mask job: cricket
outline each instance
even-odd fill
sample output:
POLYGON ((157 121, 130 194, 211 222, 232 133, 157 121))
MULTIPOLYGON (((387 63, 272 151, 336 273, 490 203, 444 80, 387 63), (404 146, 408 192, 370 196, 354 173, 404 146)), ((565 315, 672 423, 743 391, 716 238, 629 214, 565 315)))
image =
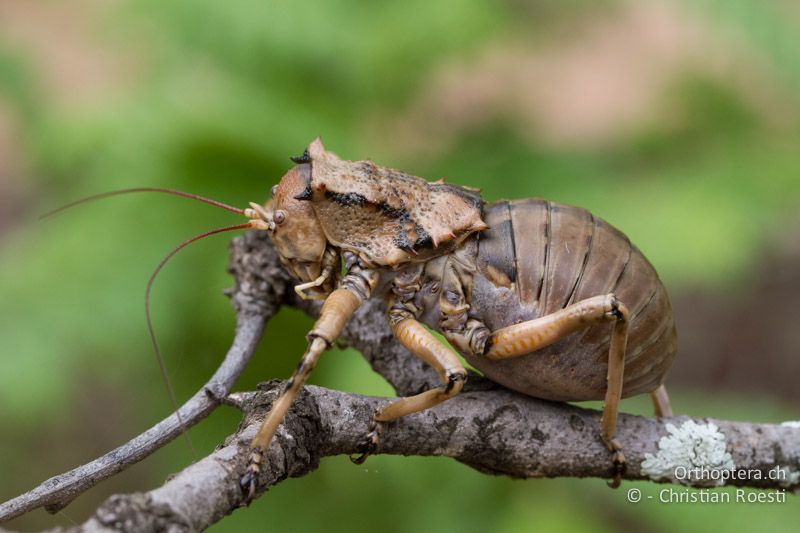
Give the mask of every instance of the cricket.
POLYGON ((625 468, 624 448, 615 436, 620 399, 649 392, 657 417, 673 416, 664 382, 677 350, 675 327, 668 295, 653 266, 623 233, 586 210, 537 198, 484 202, 478 190, 440 181, 433 182, 367 161, 348 161, 327 150, 318 137, 292 162, 296 163, 273 188, 269 200, 241 209, 182 191, 153 188, 124 189, 83 198, 46 214, 45 218, 84 202, 132 192, 163 192, 202 201, 247 217, 248 221, 202 233, 178 245, 162 260, 149 279, 145 297, 148 324, 155 351, 164 367, 149 312, 150 287, 161 269, 178 251, 196 240, 225 231, 251 229, 267 232, 285 268, 298 282, 294 289, 301 298, 324 300, 320 315, 307 336, 307 349, 251 442, 247 466, 240 479, 243 506, 250 504, 256 493, 263 457, 280 424, 322 354, 336 341, 350 317, 369 298, 385 300, 386 318, 397 341, 436 371, 442 385, 412 396, 396 399, 378 408, 353 460, 358 465, 380 450, 383 429, 394 420, 430 408, 459 394, 468 376, 456 352, 493 382, 526 395, 556 401, 604 400, 598 436, 608 449, 613 474, 609 486, 618 487, 625 468), (439 340, 430 330, 440 333, 450 346, 439 340))
POLYGON ((653 267, 625 235, 584 209, 537 199, 485 203, 476 190, 441 182, 434 183, 366 161, 346 161, 325 149, 320 139, 314 140, 272 191, 272 198, 243 211, 253 227, 268 232, 285 266, 301 282, 294 288, 302 297, 325 299, 320 316, 308 335, 308 348, 252 442, 248 469, 241 479, 245 505, 254 497, 263 454, 295 397, 325 350, 331 346, 352 314, 369 297, 387 301, 387 319, 398 342, 437 371, 443 385, 414 396, 397 399, 377 410, 359 455, 351 459, 358 464, 380 449, 382 428, 393 420, 434 406, 459 394, 468 374, 453 350, 434 337, 427 328, 440 332, 463 357, 492 381, 530 396, 556 401, 605 400, 599 436, 608 448, 615 473, 610 485, 618 486, 625 462, 622 446, 614 437, 620 398, 645 393, 651 394, 657 416, 672 416, 664 381, 676 352, 676 334, 668 296, 653 267))

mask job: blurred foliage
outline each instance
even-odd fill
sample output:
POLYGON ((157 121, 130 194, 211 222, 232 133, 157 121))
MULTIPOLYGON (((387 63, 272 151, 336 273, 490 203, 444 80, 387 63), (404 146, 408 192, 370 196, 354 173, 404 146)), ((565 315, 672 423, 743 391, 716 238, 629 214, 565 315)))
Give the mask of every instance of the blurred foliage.
MULTIPOLYGON (((345 159, 369 158, 420 175, 483 188, 485 198, 540 196, 588 208, 627 232, 657 267, 672 290, 703 284, 730 291, 750 274, 766 244, 785 227, 800 196, 798 101, 777 102, 785 120, 777 124, 726 81, 689 67, 656 105, 668 110, 666 120, 649 121, 625 137, 590 147, 557 146, 523 137, 502 117, 458 133, 452 146, 434 157, 416 157, 395 144, 394 131, 369 126, 409 108, 434 74, 452 62, 467 61, 498 42, 527 42, 532 49, 577 21, 618 9, 622 2, 469 2, 454 0, 284 2, 188 0, 128 0, 104 9, 94 29, 98 40, 136 80, 108 98, 64 106, 26 49, 0 37, 0 97, 16 112, 24 145, 31 216, 85 194, 131 186, 174 187, 239 205, 264 198, 298 152, 318 134, 345 159)), ((148 273, 172 245, 202 230, 230 223, 232 215, 172 198, 129 196, 91 205, 42 224, 24 221, 0 236, 0 420, 4 499, 127 440, 171 411, 144 328, 143 289, 148 273)), ((632 524, 656 531, 769 526, 779 531, 800 518, 796 503, 770 507, 733 505, 633 506, 598 480, 510 480, 482 475, 452 461, 420 458, 373 457, 365 467, 354 467, 344 458, 329 458, 313 476, 280 485, 250 508, 224 520, 217 529, 332 530, 527 531, 533 529, 601 532, 632 524)), ((179 397, 186 398, 210 376, 232 337, 234 318, 220 291, 229 284, 224 237, 204 241, 182 252, 159 277, 154 292, 154 320, 179 397)), ((800 87, 799 19, 782 16, 779 3, 707 1, 687 7, 715 32, 733 32, 755 53, 773 61, 777 84, 791 94, 800 87)), ((79 520, 111 490, 146 489, 192 459, 179 441, 138 467, 81 499, 54 520, 41 513, 18 521, 18 528, 79 520)), ((237 387, 248 390, 265 378, 289 375, 302 349, 309 319, 285 310, 271 325, 260 350, 237 387)), ((327 355, 311 381, 333 388, 387 396, 393 393, 351 350, 327 355)), ((677 412, 776 421, 793 417, 786 407, 767 403, 755 412, 734 397, 712 409, 706 396, 676 396, 677 412)), ((190 432, 204 454, 236 427, 237 414, 223 408, 190 432)), ((645 404, 633 402, 624 409, 649 412, 645 404)), ((640 485, 647 495, 660 487, 640 485)))

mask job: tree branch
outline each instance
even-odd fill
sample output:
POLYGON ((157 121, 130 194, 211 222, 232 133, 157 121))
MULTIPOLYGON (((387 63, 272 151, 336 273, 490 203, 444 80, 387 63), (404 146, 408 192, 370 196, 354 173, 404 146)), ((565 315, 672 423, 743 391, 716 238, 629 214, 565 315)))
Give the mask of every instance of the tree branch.
MULTIPOLYGON (((406 417, 387 427, 381 452, 390 454, 452 457, 485 473, 507 475, 517 478, 540 477, 609 477, 612 469, 608 451, 598 438, 600 412, 530 398, 507 390, 469 392, 430 410, 406 417)), ((104 528, 126 531, 157 530, 184 531, 202 530, 235 510, 242 496, 238 481, 245 468, 249 444, 271 401, 276 398, 280 382, 274 380, 264 392, 233 395, 245 412, 245 423, 220 449, 176 475, 163 486, 146 493, 111 497, 79 531, 94 531, 104 528)), ((317 468, 321 457, 356 453, 375 408, 387 400, 354 395, 309 385, 295 403, 267 453, 261 487, 272 486, 288 478, 303 476, 317 468)), ((800 456, 796 429, 780 426, 714 421, 726 436, 735 462, 743 468, 759 469, 765 476, 772 467, 786 458, 800 456)), ((662 421, 624 414, 619 419, 619 440, 624 443, 629 466, 624 479, 649 479, 640 466, 647 453, 656 453, 658 439, 665 434, 662 421)), ((735 484, 765 487, 779 487, 774 481, 737 480, 735 484)), ((690 419, 678 416, 674 423, 690 419)))
MULTIPOLYGON (((387 426, 380 453, 449 456, 485 473, 516 477, 610 477, 610 455, 598 437, 600 412, 563 404, 543 401, 509 391, 478 376, 472 376, 463 394, 433 409, 403 418, 387 426)), ((226 402, 238 406, 245 414, 244 422, 220 449, 176 475, 161 487, 146 493, 110 497, 79 530, 111 529, 129 531, 144 529, 196 530, 209 526, 236 509, 242 495, 238 483, 246 464, 248 443, 277 392, 278 382, 273 380, 260 392, 229 395, 226 402)), ((311 386, 304 389, 266 454, 260 490, 291 477, 299 477, 315 469, 323 456, 355 453, 376 407, 387 400, 338 392, 311 386)), ((233 241, 231 271, 237 278, 232 297, 240 321, 234 346, 208 386, 215 394, 199 393, 183 407, 187 424, 198 422, 208 412, 186 408, 195 401, 210 412, 225 394, 256 347, 263 324, 283 302, 315 315, 320 303, 297 300, 271 246, 262 234, 253 231, 233 241)), ((703 428, 718 426, 723 455, 720 466, 731 464, 748 475, 728 480, 731 485, 796 490, 800 484, 800 429, 790 426, 705 420, 693 420, 703 428), (784 476, 772 479, 777 466, 784 476)), ((370 301, 349 322, 341 341, 361 351, 374 369, 404 395, 416 393, 436 383, 436 375, 392 339, 380 302, 370 301)), ((0 520, 8 519, 40 505, 62 505, 97 481, 91 471, 111 475, 178 435, 174 415, 141 436, 91 464, 52 479, 27 494, 0 506, 0 520), (139 456, 134 450, 147 450, 139 456)), ((688 417, 660 420, 620 414, 617 436, 624 448, 628 466, 623 479, 658 479, 654 458, 668 458, 676 452, 678 430, 667 440, 667 423, 693 428, 688 417)), ((690 434, 691 457, 701 457, 711 441, 690 434)))
POLYGON ((0 505, 0 522, 8 520, 42 506, 55 513, 70 503, 73 499, 99 482, 120 472, 145 458, 177 437, 187 428, 194 425, 209 415, 230 390, 235 381, 244 369, 252 354, 263 329, 264 321, 262 317, 251 315, 240 320, 234 342, 224 361, 209 382, 180 408, 180 418, 174 413, 137 437, 91 462, 47 480, 32 490, 0 505))

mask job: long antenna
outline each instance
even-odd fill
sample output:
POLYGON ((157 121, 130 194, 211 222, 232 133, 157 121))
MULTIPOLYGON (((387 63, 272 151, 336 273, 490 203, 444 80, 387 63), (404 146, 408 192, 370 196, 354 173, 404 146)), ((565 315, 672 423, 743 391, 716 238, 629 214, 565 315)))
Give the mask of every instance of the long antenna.
POLYGON ((177 416, 181 431, 193 455, 197 458, 198 456, 184 424, 172 383, 168 375, 164 359, 159 346, 155 333, 151 316, 150 305, 150 297, 153 284, 158 274, 167 263, 171 259, 183 248, 196 241, 206 237, 224 232, 255 227, 254 220, 245 223, 228 226, 204 232, 185 241, 177 246, 162 259, 148 280, 145 296, 145 311, 148 330, 163 378, 174 410, 177 416))
POLYGON ((177 416, 181 431, 193 455, 197 458, 198 454, 189 436, 182 417, 172 383, 167 372, 166 365, 157 340, 153 326, 150 308, 150 297, 153 284, 158 274, 170 259, 186 246, 203 238, 220 233, 239 229, 252 228, 269 229, 265 222, 259 219, 252 209, 246 210, 234 207, 224 203, 198 195, 168 188, 148 187, 137 187, 110 191, 88 196, 69 203, 39 216, 40 220, 48 219, 66 210, 79 205, 119 195, 142 192, 153 192, 169 194, 199 201, 254 219, 248 222, 208 231, 187 240, 175 247, 158 265, 148 281, 145 296, 145 311, 148 330, 157 359, 172 406, 177 416))
POLYGON ((238 214, 245 215, 244 209, 237 208, 221 202, 201 196, 172 189, 151 187, 141 187, 116 190, 89 196, 74 201, 41 215, 38 219, 42 220, 51 217, 63 211, 78 205, 95 201, 113 196, 131 193, 146 192, 154 192, 170 194, 204 202, 227 210, 238 214))

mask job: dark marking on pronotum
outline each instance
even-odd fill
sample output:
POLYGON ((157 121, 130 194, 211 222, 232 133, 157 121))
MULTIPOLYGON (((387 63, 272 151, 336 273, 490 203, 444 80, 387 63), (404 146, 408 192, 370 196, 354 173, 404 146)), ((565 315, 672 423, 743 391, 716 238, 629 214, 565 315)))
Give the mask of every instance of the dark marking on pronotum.
POLYGON ((373 205, 383 214, 389 218, 402 222, 409 222, 414 224, 412 230, 416 235, 416 239, 412 242, 405 229, 400 229, 394 241, 397 247, 413 255, 417 255, 417 250, 424 248, 433 248, 433 238, 421 225, 413 222, 405 208, 401 207, 395 207, 385 202, 381 202, 374 204, 369 201, 364 195, 357 193, 338 193, 330 191, 326 191, 325 196, 329 199, 343 206, 356 206, 361 207, 369 205, 373 205))
POLYGON ((301 156, 290 156, 290 160, 297 164, 305 164, 311 162, 311 158, 308 149, 306 149, 301 156))
POLYGON ((360 207, 368 204, 368 201, 364 195, 357 193, 341 193, 330 191, 325 191, 325 197, 345 207, 356 206, 360 207))
POLYGON ((433 240, 431 236, 423 229, 421 233, 417 239, 414 244, 415 249, 429 248, 433 248, 433 240))
POLYGON ((405 230, 400 229, 394 239, 394 244, 400 249, 404 251, 413 255, 418 255, 414 247, 414 243, 411 242, 405 230))
POLYGON ((377 208, 384 214, 388 217, 403 220, 408 219, 409 216, 407 212, 404 208, 400 208, 394 207, 385 202, 381 202, 377 204, 377 208))
POLYGON ((424 248, 433 248, 433 240, 430 234, 419 224, 415 224, 414 231, 417 235, 417 239, 414 243, 414 248, 418 250, 424 248))
POLYGON ((294 196, 294 199, 298 200, 305 201, 311 200, 313 196, 313 192, 311 186, 307 185, 305 189, 300 193, 298 195, 294 196))
POLYGON ((428 248, 433 248, 433 240, 431 235, 419 224, 413 221, 408 213, 402 208, 396 208, 382 202, 376 205, 381 212, 401 223, 408 223, 399 229, 397 234, 394 239, 394 244, 402 250, 416 256, 419 249, 428 248), (414 232, 416 237, 413 243, 409 235, 409 230, 414 232))

